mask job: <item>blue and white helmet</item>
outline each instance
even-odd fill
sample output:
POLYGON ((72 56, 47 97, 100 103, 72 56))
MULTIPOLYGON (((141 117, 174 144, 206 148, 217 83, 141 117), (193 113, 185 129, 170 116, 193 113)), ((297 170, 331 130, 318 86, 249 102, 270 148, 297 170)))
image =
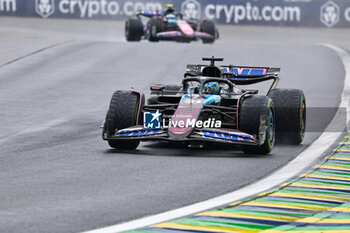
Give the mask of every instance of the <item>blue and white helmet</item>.
POLYGON ((204 87, 204 92, 208 94, 219 94, 220 92, 220 87, 218 82, 207 82, 209 83, 205 83, 203 87, 204 87))

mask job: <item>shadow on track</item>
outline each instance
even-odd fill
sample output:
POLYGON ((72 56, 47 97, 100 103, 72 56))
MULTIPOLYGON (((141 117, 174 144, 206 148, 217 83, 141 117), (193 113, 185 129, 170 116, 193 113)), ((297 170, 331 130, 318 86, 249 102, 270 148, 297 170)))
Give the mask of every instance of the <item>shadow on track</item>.
POLYGON ((253 158, 269 156, 270 155, 252 155, 244 154, 241 150, 240 146, 235 145, 223 144, 204 144, 204 148, 188 148, 188 146, 182 143, 166 142, 154 142, 152 143, 145 143, 138 149, 133 151, 113 149, 110 149, 104 152, 110 154, 126 154, 135 155, 158 156, 165 156, 188 157, 204 157, 223 158, 242 157, 253 158))

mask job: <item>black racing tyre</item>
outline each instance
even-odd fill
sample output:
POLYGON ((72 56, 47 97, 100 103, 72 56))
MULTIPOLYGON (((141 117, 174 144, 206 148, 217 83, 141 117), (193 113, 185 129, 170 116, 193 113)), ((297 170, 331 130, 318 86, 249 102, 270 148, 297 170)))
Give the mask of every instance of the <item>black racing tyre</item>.
POLYGON ((203 20, 201 24, 200 31, 200 32, 204 32, 209 34, 213 36, 213 39, 209 39, 203 38, 202 41, 204 43, 214 43, 217 33, 216 27, 214 22, 209 20, 203 20))
POLYGON ((127 41, 140 41, 143 34, 143 26, 142 22, 138 19, 127 19, 125 23, 125 36, 127 41))
POLYGON ((161 31, 161 23, 160 19, 152 18, 148 23, 148 27, 147 32, 148 40, 152 42, 156 42, 160 40, 157 37, 157 33, 161 31))
POLYGON ((270 97, 274 103, 276 115, 276 137, 278 141, 296 145, 301 143, 304 139, 306 122, 306 101, 305 96, 302 90, 296 89, 273 89, 270 93, 270 97))
POLYGON ((247 145, 242 146, 244 153, 249 154, 267 154, 271 152, 273 148, 275 140, 275 134, 274 107, 271 98, 264 96, 251 96, 246 98, 242 101, 240 106, 239 123, 239 129, 243 132, 258 136, 258 140, 260 136, 259 130, 261 126, 260 127, 260 122, 264 122, 266 124, 265 139, 262 145, 255 146, 247 145))
POLYGON ((163 91, 159 91, 153 90, 151 91, 151 95, 162 95, 160 94, 167 95, 175 95, 179 92, 182 87, 183 86, 177 85, 165 85, 163 91))
MULTIPOLYGON (((117 129, 123 129, 131 126, 138 125, 142 124, 142 115, 141 110, 144 106, 145 98, 143 94, 141 96, 141 101, 138 93, 131 91, 121 91, 119 90, 114 93, 111 99, 109 109, 106 116, 104 132, 109 136, 114 134, 117 129)), ((120 149, 125 149, 132 150, 137 148, 140 142, 141 141, 135 140, 108 140, 109 145, 113 148, 120 149)))

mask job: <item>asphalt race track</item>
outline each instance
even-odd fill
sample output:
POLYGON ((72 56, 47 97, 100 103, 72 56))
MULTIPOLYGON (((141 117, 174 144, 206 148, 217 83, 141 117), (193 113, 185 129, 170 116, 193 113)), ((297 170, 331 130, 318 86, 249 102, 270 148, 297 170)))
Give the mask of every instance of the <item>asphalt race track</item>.
POLYGON ((111 27, 122 28, 121 24, 108 22, 57 21, 49 20, 38 26, 43 20, 3 18, 0 24, 0 219, 0 232, 51 233, 81 232, 130 220, 184 206, 229 192, 256 181, 282 166, 292 159, 322 132, 309 132, 301 146, 277 145, 272 154, 265 156, 245 156, 241 151, 234 148, 210 148, 206 150, 192 150, 176 145, 143 142, 136 152, 111 150, 101 138, 100 126, 105 116, 111 96, 115 90, 137 87, 148 95, 150 85, 160 83, 180 84, 187 63, 201 63, 201 57, 214 55, 225 58, 226 63, 241 65, 274 66, 282 68, 280 87, 300 88, 305 91, 308 106, 329 108, 328 114, 308 116, 308 123, 321 130, 326 127, 339 104, 345 75, 342 63, 333 51, 314 42, 327 42, 342 45, 343 39, 349 41, 349 32, 339 30, 346 36, 332 42, 329 32, 313 29, 309 32, 294 28, 282 29, 247 27, 221 28, 222 40, 210 46, 201 43, 181 44, 168 42, 158 43, 125 43, 118 30, 112 32, 111 27), (276 40, 270 40, 271 34, 276 33, 276 40), (271 32, 261 35, 264 30, 271 32), (106 29, 100 29, 106 23, 106 29), (297 35, 294 40, 290 35, 297 35))

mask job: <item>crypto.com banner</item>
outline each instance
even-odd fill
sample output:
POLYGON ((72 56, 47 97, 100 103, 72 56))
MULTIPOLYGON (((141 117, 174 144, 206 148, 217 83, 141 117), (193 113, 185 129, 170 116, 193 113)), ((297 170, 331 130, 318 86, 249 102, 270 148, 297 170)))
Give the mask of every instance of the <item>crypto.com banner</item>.
POLYGON ((296 26, 327 27, 350 27, 350 0, 149 0, 145 1, 139 0, 0 0, 0 15, 51 18, 65 18, 122 20, 133 16, 138 10, 163 10, 166 3, 173 3, 176 10, 183 13, 186 18, 205 18, 210 19, 222 24, 267 25, 296 26))

